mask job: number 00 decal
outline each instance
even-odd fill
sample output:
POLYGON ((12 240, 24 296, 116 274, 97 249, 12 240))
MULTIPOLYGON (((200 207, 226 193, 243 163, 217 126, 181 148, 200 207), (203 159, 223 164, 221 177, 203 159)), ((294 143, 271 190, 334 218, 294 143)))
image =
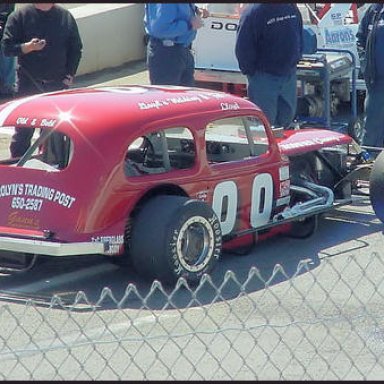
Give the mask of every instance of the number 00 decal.
POLYGON ((231 181, 225 181, 218 184, 215 188, 213 196, 213 209, 217 216, 221 225, 222 235, 230 233, 233 229, 235 225, 237 213, 237 209, 238 193, 237 187, 235 182, 231 181), (227 206, 225 218, 223 218, 223 209, 225 202, 227 206))
MULTIPOLYGON (((250 224, 254 229, 268 223, 271 215, 273 202, 273 180, 271 175, 266 173, 256 175, 253 181, 251 195, 251 203, 250 224)), ((225 181, 216 185, 213 195, 213 205, 212 207, 220 222, 223 235, 229 234, 234 228, 236 222, 238 203, 238 190, 235 181, 225 181)))
POLYGON ((273 180, 270 174, 265 173, 257 175, 254 179, 252 187, 251 206, 251 211, 250 223, 253 228, 261 226, 265 224, 269 221, 272 210, 273 194, 273 180))

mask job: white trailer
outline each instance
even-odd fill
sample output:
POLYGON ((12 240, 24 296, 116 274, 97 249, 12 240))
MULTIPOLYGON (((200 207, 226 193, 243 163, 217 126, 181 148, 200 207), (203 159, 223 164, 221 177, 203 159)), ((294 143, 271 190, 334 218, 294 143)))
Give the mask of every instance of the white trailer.
MULTIPOLYGON (((240 15, 244 8, 249 5, 246 3, 208 3, 203 5, 210 13, 210 17, 204 20, 204 26, 199 30, 193 45, 195 60, 195 78, 200 83, 239 84, 246 84, 246 78, 240 72, 234 51, 237 31, 240 15)), ((318 49, 342 49, 351 51, 355 56, 357 70, 359 66, 356 48, 356 37, 358 22, 369 4, 364 4, 358 8, 357 3, 303 3, 298 5, 303 17, 303 22, 313 30, 317 37, 318 49)), ((357 89, 364 89, 364 82, 357 79, 357 89)))
MULTIPOLYGON (((358 78, 359 66, 356 44, 356 36, 359 21, 369 4, 345 3, 303 3, 298 5, 303 18, 303 23, 315 33, 317 40, 318 55, 306 58, 298 64, 298 94, 302 103, 307 107, 309 116, 312 120, 317 118, 324 121, 326 126, 331 124, 331 119, 337 121, 334 117, 347 105, 349 109, 348 124, 353 126, 352 131, 358 130, 362 137, 363 102, 365 95, 365 84, 363 80, 358 78), (333 52, 340 49, 346 52, 333 52), (324 79, 330 83, 324 85, 324 79), (316 77, 322 77, 320 82, 316 77)), ((193 50, 195 58, 195 79, 198 86, 220 90, 246 97, 247 77, 241 74, 235 54, 236 33, 241 13, 249 4, 245 3, 210 3, 202 5, 210 12, 210 16, 204 20, 204 26, 198 31, 197 36, 193 44, 193 50)))

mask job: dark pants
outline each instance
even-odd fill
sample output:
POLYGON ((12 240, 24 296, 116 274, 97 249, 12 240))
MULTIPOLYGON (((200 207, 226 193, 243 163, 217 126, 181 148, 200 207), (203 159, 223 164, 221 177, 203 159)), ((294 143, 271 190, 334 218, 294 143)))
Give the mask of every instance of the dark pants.
POLYGON ((250 100, 261 108, 267 117, 271 125, 277 127, 288 127, 293 120, 296 114, 297 98, 297 86, 296 81, 297 77, 295 71, 292 75, 282 76, 277 76, 261 72, 257 72, 251 76, 248 76, 248 96, 250 100))
MULTIPOLYGON (((18 91, 17 96, 19 97, 26 96, 65 89, 68 87, 60 81, 44 81, 38 80, 32 81, 27 77, 19 74, 18 81, 18 91)), ((30 146, 32 137, 34 132, 34 128, 15 128, 15 132, 12 138, 10 146, 10 151, 13 158, 21 157, 27 150, 30 146)))
POLYGON ((16 61, 15 57, 11 57, 5 56, 1 47, 0 48, 0 93, 9 96, 13 96, 15 91, 16 75, 16 71, 15 67, 16 65, 16 61))
POLYGON ((372 85, 367 85, 367 91, 365 101, 365 111, 366 115, 365 124, 365 135, 363 139, 363 144, 367 146, 375 146, 382 147, 384 144, 384 79, 372 85))
POLYGON ((160 40, 150 38, 147 47, 147 65, 151 84, 156 85, 167 85, 190 86, 194 86, 194 58, 189 48, 178 44, 170 47, 165 47, 160 40))

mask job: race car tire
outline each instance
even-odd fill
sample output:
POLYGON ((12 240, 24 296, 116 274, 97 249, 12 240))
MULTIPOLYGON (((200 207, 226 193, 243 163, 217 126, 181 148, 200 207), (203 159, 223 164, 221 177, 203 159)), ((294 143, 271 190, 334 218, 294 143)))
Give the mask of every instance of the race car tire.
MULTIPOLYGON (((318 215, 313 215, 291 222, 290 227, 286 235, 287 236, 293 238, 300 239, 304 239, 309 237, 317 230, 318 224, 318 215)), ((311 171, 311 163, 307 160, 305 160, 301 163, 297 163, 299 167, 296 169, 295 173, 300 172, 307 175, 307 178, 315 182, 316 182, 310 173, 311 171)), ((291 201, 292 206, 298 203, 307 201, 308 197, 304 195, 299 195, 293 194, 291 201)))
POLYGON ((301 220, 295 221, 292 222, 289 230, 287 234, 288 237, 299 239, 304 239, 310 237, 316 230, 318 226, 318 215, 314 215, 301 220))
POLYGON ((221 252, 222 236, 220 224, 216 215, 210 206, 203 202, 180 196, 157 196, 150 200, 138 214, 133 223, 131 235, 130 253, 133 265, 138 273, 151 279, 156 279, 166 284, 173 283, 183 276, 190 284, 198 283, 203 274, 210 272, 218 260, 221 252))
POLYGON ((370 175, 370 198, 371 204, 376 215, 384 224, 384 150, 378 156, 375 161, 370 175))

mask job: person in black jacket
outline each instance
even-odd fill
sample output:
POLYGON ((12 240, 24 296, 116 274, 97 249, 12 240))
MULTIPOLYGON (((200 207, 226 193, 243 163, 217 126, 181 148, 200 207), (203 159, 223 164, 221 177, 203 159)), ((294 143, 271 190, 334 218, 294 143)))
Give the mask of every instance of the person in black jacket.
MULTIPOLYGON (((82 43, 76 21, 70 12, 64 8, 54 3, 34 3, 20 7, 9 16, 6 24, 2 41, 2 47, 6 56, 18 56, 18 67, 17 71, 18 81, 18 96, 24 96, 38 93, 49 92, 68 88, 71 84, 76 73, 82 54, 82 43)), ((16 129, 11 144, 10 150, 13 157, 19 157, 29 148, 34 129, 16 129)))
POLYGON ((236 40, 235 51, 241 72, 248 77, 248 96, 250 100, 261 108, 268 118, 272 126, 279 127, 288 127, 296 116, 297 96, 297 87, 296 66, 302 55, 303 49, 303 23, 301 14, 295 3, 262 3, 247 6, 241 15, 236 40))
POLYGON ((365 80, 367 89, 365 101, 365 111, 366 115, 365 124, 365 134, 363 140, 363 145, 375 147, 384 147, 384 48, 384 4, 378 3, 374 3, 369 7, 360 21, 358 31, 356 35, 357 41, 357 49, 360 61, 360 70, 365 80))
MULTIPOLYGON (((14 57, 8 57, 4 55, 3 51, 0 46, 0 97, 11 97, 15 94, 16 72, 16 61, 14 57)), ((6 22, 10 13, 14 11, 15 7, 15 3, 2 3, 0 6, 0 40, 1 42, 6 22)))

